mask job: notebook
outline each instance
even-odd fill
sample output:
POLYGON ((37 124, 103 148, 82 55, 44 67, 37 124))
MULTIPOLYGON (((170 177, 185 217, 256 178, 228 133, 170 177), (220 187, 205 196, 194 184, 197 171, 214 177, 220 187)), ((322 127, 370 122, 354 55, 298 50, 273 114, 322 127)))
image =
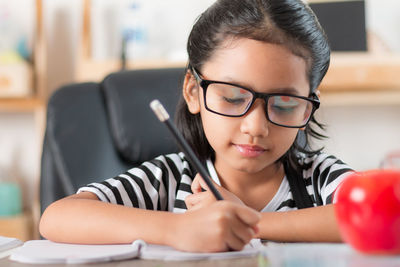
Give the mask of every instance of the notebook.
POLYGON ((10 255, 11 250, 17 247, 22 245, 24 243, 20 240, 15 238, 0 236, 0 258, 6 257, 6 256, 10 255))
POLYGON ((0 252, 2 252, 13 248, 19 246, 23 244, 24 243, 20 240, 16 238, 15 238, 0 236, 0 252))
POLYGON ((148 244, 141 240, 135 240, 132 244, 120 245, 84 245, 57 243, 47 240, 33 240, 25 242, 24 245, 15 250, 10 257, 11 260, 24 263, 43 264, 72 264, 93 263, 131 259, 135 258, 177 261, 215 259, 221 259, 253 256, 258 254, 263 246, 259 239, 254 239, 240 251, 234 251, 215 253, 194 253, 178 251, 171 247, 158 245, 148 244))

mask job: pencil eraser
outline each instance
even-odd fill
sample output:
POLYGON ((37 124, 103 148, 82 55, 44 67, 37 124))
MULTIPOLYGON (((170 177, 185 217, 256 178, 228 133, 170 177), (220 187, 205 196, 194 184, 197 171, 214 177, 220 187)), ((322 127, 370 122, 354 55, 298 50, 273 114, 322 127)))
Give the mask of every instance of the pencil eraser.
POLYGON ((169 115, 167 112, 164 107, 159 100, 155 99, 150 104, 150 106, 154 113, 155 113, 159 120, 163 122, 169 119, 169 115))

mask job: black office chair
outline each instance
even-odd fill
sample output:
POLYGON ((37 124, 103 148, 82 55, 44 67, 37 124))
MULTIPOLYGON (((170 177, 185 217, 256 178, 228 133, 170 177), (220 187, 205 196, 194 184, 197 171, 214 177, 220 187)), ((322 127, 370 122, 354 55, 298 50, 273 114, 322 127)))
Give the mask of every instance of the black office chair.
POLYGON ((178 151, 176 144, 164 125, 159 122, 149 107, 149 103, 156 98, 162 102, 170 114, 174 114, 181 91, 184 74, 184 68, 167 69, 139 70, 118 72, 109 75, 100 83, 81 83, 64 86, 55 92, 49 100, 47 114, 47 123, 42 153, 40 191, 41 213, 51 203, 61 198, 76 192, 78 188, 90 182, 101 181, 119 174, 130 168, 159 155, 178 151))

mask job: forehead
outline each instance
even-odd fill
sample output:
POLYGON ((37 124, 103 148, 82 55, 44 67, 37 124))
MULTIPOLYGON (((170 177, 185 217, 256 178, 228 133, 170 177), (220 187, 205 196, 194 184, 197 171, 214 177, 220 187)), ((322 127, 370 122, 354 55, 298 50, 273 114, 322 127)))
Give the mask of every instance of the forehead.
POLYGON ((203 65, 202 74, 208 79, 227 81, 239 84, 243 86, 249 87, 256 91, 265 92, 280 92, 281 89, 293 88, 298 91, 301 95, 309 95, 309 83, 307 75, 307 65, 304 59, 294 54, 284 46, 243 38, 242 39, 228 40, 223 43, 218 49, 216 49, 210 59, 203 65))

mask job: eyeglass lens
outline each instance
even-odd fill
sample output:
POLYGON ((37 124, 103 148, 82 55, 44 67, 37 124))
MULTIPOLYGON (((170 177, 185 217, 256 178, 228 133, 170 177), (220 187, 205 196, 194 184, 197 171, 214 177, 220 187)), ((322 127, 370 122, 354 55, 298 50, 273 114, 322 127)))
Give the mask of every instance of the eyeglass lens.
MULTIPOLYGON (((206 104, 208 109, 220 114, 230 116, 243 116, 249 109, 253 99, 253 94, 249 91, 242 88, 226 84, 218 83, 210 83, 206 91, 206 104)), ((312 102, 295 96, 275 95, 268 98, 266 111, 270 121, 284 126, 295 127, 303 126, 310 118, 313 108, 312 102)))

